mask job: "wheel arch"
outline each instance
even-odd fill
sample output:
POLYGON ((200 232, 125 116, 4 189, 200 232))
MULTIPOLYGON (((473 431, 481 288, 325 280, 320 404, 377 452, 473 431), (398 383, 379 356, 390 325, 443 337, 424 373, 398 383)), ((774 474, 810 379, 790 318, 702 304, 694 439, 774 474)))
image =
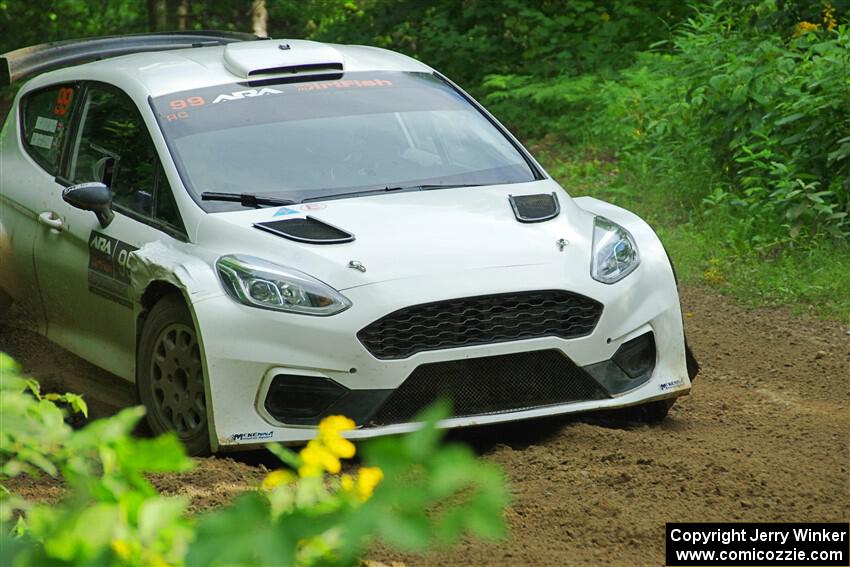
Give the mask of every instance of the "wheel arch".
POLYGON ((190 312, 193 313, 193 320, 195 319, 191 304, 182 289, 170 282, 162 280, 152 280, 147 286, 138 301, 140 307, 136 319, 136 349, 138 347, 144 322, 150 312, 157 303, 166 296, 173 294, 179 295, 183 300, 190 312))
POLYGON ((204 381, 207 402, 207 421, 209 429, 211 452, 216 452, 219 446, 215 431, 214 415, 212 406, 207 364, 203 334, 200 329, 196 312, 186 289, 170 281, 159 279, 154 279, 148 282, 144 290, 137 300, 138 308, 136 319, 136 329, 135 346, 137 367, 143 328, 146 320, 152 309, 163 299, 170 296, 178 296, 189 313, 193 323, 201 353, 201 363, 203 367, 204 381))

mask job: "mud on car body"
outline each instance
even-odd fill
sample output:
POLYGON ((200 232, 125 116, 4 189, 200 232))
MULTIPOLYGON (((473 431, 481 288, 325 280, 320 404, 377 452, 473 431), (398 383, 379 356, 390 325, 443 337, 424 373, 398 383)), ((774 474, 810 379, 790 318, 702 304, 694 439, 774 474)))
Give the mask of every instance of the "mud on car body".
POLYGON ((637 407, 649 418, 662 419, 676 397, 688 393, 696 367, 688 363, 674 272, 661 244, 649 225, 629 211, 589 197, 571 198, 501 124, 450 80, 416 60, 382 49, 298 41, 257 40, 232 33, 202 32, 195 34, 149 34, 38 46, 5 54, 7 79, 43 72, 21 87, 0 137, 0 231, 3 293, 14 299, 35 329, 70 351, 136 385, 154 431, 174 430, 195 454, 273 441, 300 442, 310 438, 323 416, 344 413, 357 421, 353 439, 411 430, 418 412, 441 396, 452 400, 455 414, 441 425, 456 427, 602 409, 637 407))

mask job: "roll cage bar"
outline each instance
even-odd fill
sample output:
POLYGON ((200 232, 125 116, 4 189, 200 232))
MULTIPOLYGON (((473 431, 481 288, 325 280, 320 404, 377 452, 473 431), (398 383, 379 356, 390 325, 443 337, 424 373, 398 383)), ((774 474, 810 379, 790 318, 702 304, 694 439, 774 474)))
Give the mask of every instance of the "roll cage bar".
POLYGON ((87 38, 75 40, 69 40, 40 44, 11 51, 0 56, 0 86, 7 86, 14 82, 39 73, 85 62, 135 53, 220 45, 236 42, 265 39, 249 33, 225 31, 203 30, 195 31, 161 32, 87 38))

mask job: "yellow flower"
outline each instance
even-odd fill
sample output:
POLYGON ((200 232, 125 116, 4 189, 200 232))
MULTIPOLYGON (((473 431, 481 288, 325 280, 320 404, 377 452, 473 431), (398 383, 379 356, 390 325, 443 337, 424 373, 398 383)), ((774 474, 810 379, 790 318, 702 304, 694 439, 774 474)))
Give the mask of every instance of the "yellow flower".
POLYGON ((357 426, 354 421, 344 416, 335 415, 325 418, 319 423, 319 435, 312 440, 300 451, 301 465, 298 470, 300 477, 307 477, 320 476, 326 472, 336 474, 341 470, 340 458, 350 458, 354 456, 356 451, 354 444, 342 437, 341 432, 353 429, 357 426))
POLYGON ((834 9, 829 2, 826 2, 823 12, 823 20, 824 26, 827 31, 833 31, 837 26, 837 21, 834 14, 834 9))
POLYGON ((130 560, 132 553, 131 549, 128 543, 121 539, 115 539, 111 541, 111 546, 116 555, 121 559, 126 562, 130 560))
POLYGON ((342 489, 347 492, 350 492, 354 490, 354 480, 350 474, 343 474, 340 478, 340 485, 342 489))
POLYGON ((356 426, 355 422, 349 418, 341 415, 335 415, 324 418, 319 425, 319 434, 323 437, 331 437, 336 436, 343 431, 354 429, 356 426))
POLYGON ((339 472, 341 467, 340 462, 336 455, 317 439, 312 439, 305 448, 300 451, 300 456, 303 464, 299 469, 299 475, 303 477, 310 476, 319 476, 325 471, 335 474, 339 472))
POLYGON ((298 475, 303 478, 313 477, 317 477, 323 475, 323 471, 320 466, 312 465, 303 465, 298 468, 298 475))
POLYGON ((821 26, 820 25, 805 21, 801 21, 796 24, 795 31, 792 37, 800 37, 805 34, 819 30, 821 26))
POLYGON ((295 482, 295 475, 290 471, 286 469, 277 469, 268 474, 263 480, 261 484, 261 488, 266 491, 271 490, 283 484, 290 484, 295 482))
POLYGON ((600 18, 603 22, 607 22, 610 20, 610 16, 607 12, 603 12, 600 17, 600 18))
POLYGON ((364 501, 369 499, 372 495, 376 486, 383 480, 384 475, 381 469, 377 467, 361 467, 357 480, 357 490, 359 498, 364 501))
POLYGON ((339 437, 321 440, 329 451, 339 458, 351 458, 355 455, 356 449, 354 444, 345 438, 339 437))
POLYGON ((725 279, 721 270, 720 271, 721 259, 713 258, 708 261, 709 267, 703 273, 703 279, 710 284, 715 285, 720 285, 724 283, 725 279))

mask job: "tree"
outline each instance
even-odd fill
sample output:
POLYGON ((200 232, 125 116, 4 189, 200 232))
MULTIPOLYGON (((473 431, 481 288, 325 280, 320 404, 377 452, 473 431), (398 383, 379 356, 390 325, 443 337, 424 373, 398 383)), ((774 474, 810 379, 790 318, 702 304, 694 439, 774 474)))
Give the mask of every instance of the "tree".
POLYGON ((259 37, 267 37, 268 33, 267 29, 268 15, 265 0, 253 0, 252 7, 252 30, 255 35, 259 37))
POLYGON ((147 0, 149 27, 150 31, 158 31, 165 30, 168 26, 168 13, 166 0, 147 0))

